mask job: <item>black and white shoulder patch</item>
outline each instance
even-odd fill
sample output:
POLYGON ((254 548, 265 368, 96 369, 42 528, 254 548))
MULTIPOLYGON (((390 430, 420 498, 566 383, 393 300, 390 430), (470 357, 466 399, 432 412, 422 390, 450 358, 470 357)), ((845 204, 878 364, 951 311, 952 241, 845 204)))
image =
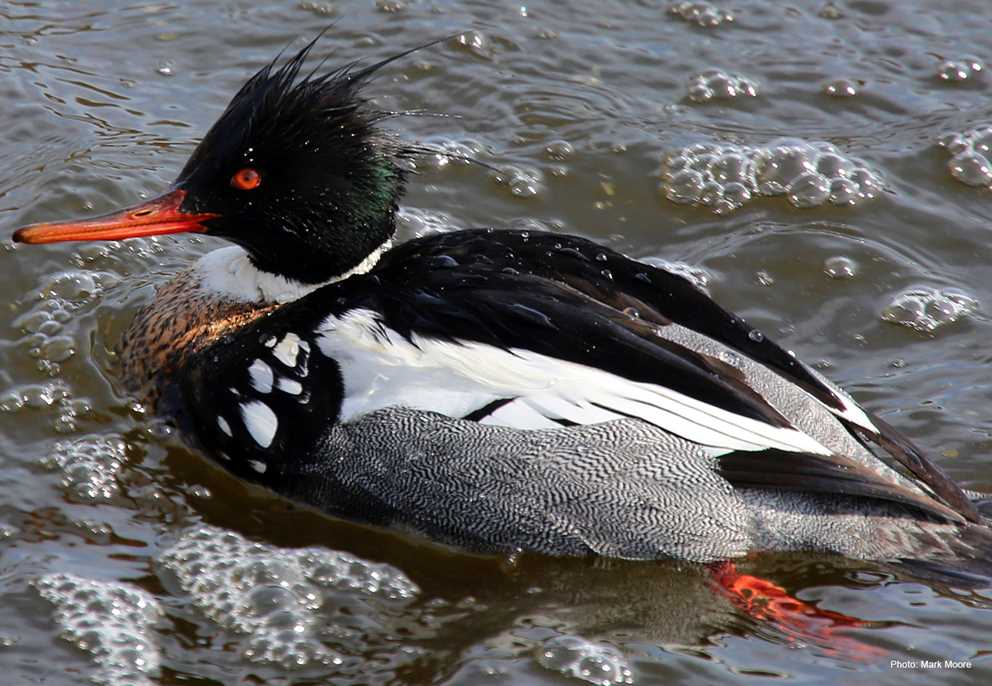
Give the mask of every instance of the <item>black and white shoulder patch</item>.
POLYGON ((316 343, 312 335, 291 328, 293 317, 280 318, 284 321, 262 320, 202 351, 180 373, 180 390, 184 399, 181 421, 192 424, 193 433, 204 448, 228 468, 244 477, 270 484, 278 480, 284 463, 294 457, 311 452, 328 426, 338 419, 342 394, 340 374, 335 361, 315 353, 316 343))

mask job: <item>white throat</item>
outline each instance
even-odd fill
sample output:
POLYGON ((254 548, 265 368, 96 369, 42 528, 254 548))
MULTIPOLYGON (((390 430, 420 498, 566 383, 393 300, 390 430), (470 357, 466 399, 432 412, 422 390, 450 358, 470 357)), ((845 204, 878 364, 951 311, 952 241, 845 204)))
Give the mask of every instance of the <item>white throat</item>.
POLYGON ((251 261, 246 251, 238 246, 229 246, 215 250, 201 257, 195 264, 194 268, 200 280, 201 287, 208 292, 241 302, 270 303, 286 303, 297 299, 327 284, 343 280, 351 276, 365 273, 372 269, 385 251, 391 247, 391 239, 387 241, 371 253, 359 264, 345 273, 321 283, 313 284, 304 283, 258 269, 251 261))

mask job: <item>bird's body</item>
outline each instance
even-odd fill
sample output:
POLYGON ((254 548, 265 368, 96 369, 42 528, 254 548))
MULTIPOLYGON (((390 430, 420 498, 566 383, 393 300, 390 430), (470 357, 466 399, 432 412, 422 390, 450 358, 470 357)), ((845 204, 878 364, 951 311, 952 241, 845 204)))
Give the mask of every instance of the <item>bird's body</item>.
POLYGON ((404 174, 394 161, 405 153, 379 134, 356 89, 379 65, 295 81, 306 49, 276 73, 270 64, 243 88, 194 154, 173 190, 161 199, 103 220, 23 228, 15 238, 31 243, 194 230, 220 235, 239 245, 212 252, 161 290, 155 303, 138 314, 123 341, 124 371, 212 457, 233 473, 338 516, 413 530, 435 539, 476 549, 712 561, 760 550, 823 550, 860 558, 976 558, 992 548, 992 536, 974 500, 896 431, 857 405, 852 398, 676 274, 638 262, 577 236, 483 229, 425 236, 391 247, 404 174), (888 453, 890 464, 873 454, 868 445, 888 453))

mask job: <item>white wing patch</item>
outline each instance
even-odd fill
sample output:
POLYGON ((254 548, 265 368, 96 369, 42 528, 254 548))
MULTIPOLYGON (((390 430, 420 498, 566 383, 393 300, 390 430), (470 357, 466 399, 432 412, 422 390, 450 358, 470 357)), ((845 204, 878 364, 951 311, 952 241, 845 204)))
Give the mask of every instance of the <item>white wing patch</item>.
POLYGON ((297 334, 293 333, 287 333, 272 350, 272 354, 281 362, 288 367, 295 368, 300 348, 301 340, 297 334))
POLYGON ((271 445, 278 429, 278 420, 275 414, 268 405, 258 399, 240 404, 241 415, 245 426, 251 436, 260 447, 267 448, 271 445))
POLYGON ((592 424, 628 417, 637 417, 703 446, 723 450, 760 450, 768 448, 829 455, 830 451, 813 438, 794 429, 777 427, 715 407, 660 385, 637 382, 601 370, 520 349, 505 350, 474 342, 453 343, 414 335, 412 342, 384 326, 373 311, 359 309, 326 318, 316 330, 320 351, 339 362, 346 392, 340 420, 345 422, 382 407, 405 406, 460 418, 499 399, 514 398, 490 415, 487 422, 522 428, 558 426, 553 420, 560 419, 579 424, 592 424))
POLYGON ((255 359, 248 370, 252 387, 259 392, 265 394, 270 393, 273 386, 274 376, 272 368, 260 359, 255 359))
POLYGON ((280 377, 277 383, 277 387, 282 391, 289 394, 298 396, 302 394, 303 390, 303 387, 301 383, 295 380, 284 377, 280 377))

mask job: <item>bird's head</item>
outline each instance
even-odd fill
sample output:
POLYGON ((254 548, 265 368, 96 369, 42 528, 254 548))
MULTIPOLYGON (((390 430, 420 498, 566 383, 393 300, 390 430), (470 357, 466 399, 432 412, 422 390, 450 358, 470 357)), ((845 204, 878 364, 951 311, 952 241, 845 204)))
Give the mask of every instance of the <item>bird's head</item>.
POLYGON ((93 219, 31 225, 14 232, 14 241, 29 243, 88 240, 109 240, 185 232, 199 232, 223 238, 244 248, 258 269, 304 283, 319 283, 348 272, 390 239, 395 229, 395 212, 404 187, 404 171, 399 161, 410 152, 376 126, 388 113, 378 112, 362 97, 361 88, 378 69, 401 55, 367 66, 353 64, 320 73, 322 64, 305 76, 299 75, 315 40, 279 66, 277 59, 260 70, 243 85, 191 155, 169 191, 151 201, 93 219))

